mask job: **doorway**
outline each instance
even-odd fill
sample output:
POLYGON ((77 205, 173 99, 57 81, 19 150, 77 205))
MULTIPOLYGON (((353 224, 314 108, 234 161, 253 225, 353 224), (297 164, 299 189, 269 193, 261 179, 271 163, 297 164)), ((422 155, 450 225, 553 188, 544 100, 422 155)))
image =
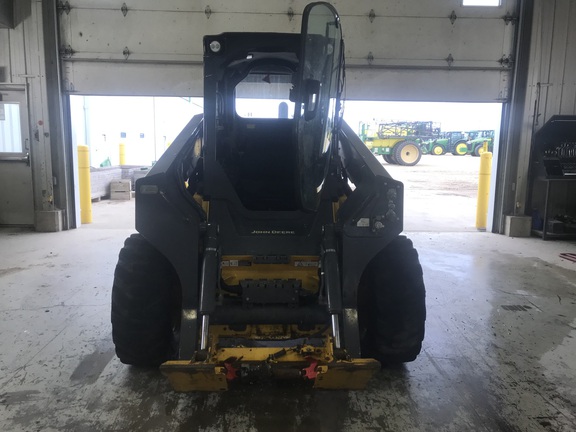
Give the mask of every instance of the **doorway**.
POLYGON ((394 132, 398 135, 416 135, 397 137, 410 139, 422 148, 422 156, 414 166, 408 166, 395 163, 385 156, 377 156, 391 176, 405 184, 405 216, 404 227, 406 231, 443 232, 457 232, 476 231, 477 196, 480 165, 477 149, 480 142, 488 141, 489 149, 493 154, 487 226, 480 230, 492 231, 496 173, 502 112, 502 103, 423 102, 373 101, 345 101, 344 119, 361 136, 370 135, 370 130, 379 132, 378 126, 392 124, 398 127, 394 132), (400 125, 428 124, 433 125, 428 134, 420 134, 400 127, 400 125), (430 151, 433 143, 442 144, 445 151, 439 152, 430 151), (456 143, 461 143, 463 151, 457 152, 456 143))
POLYGON ((34 205, 31 163, 30 141, 28 123, 28 113, 25 91, 10 91, 0 90, 0 109, 0 225, 34 226, 34 205))

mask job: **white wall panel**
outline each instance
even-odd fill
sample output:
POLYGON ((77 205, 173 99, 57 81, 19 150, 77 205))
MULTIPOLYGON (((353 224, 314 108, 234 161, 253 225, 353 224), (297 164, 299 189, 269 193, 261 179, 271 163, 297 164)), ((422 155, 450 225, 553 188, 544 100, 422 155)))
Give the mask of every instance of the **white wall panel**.
POLYGON ((359 69, 355 68, 347 71, 346 80, 346 99, 357 100, 421 101, 442 101, 463 102, 475 101, 488 102, 496 102, 505 100, 507 96, 507 86, 508 72, 495 73, 490 71, 465 71, 427 70, 425 74, 420 70, 359 69), (478 88, 483 88, 486 96, 478 95, 478 88))
POLYGON ((70 45, 75 52, 74 58, 124 59, 123 50, 127 46, 132 54, 141 58, 148 56, 157 60, 163 55, 174 56, 181 56, 181 60, 202 60, 202 36, 208 34, 216 34, 226 31, 253 31, 256 27, 258 31, 271 32, 277 31, 292 32, 299 31, 299 27, 282 15, 236 15, 232 13, 217 13, 206 19, 204 12, 171 12, 131 11, 124 17, 120 11, 102 10, 72 9, 69 15, 62 17, 62 24, 67 31, 65 44, 70 45))
POLYGON ((67 62, 65 66, 64 74, 66 78, 64 85, 65 89, 71 94, 98 95, 122 95, 126 96, 149 95, 178 96, 197 95, 203 92, 202 65, 175 65, 124 63, 86 62, 67 62))
MULTIPOLYGON (((515 25, 504 21, 503 16, 515 13, 517 0, 503 0, 503 6, 493 8, 481 7, 461 7, 461 0, 407 0, 403 1, 359 0, 355 2, 341 0, 333 2, 340 14, 344 31, 349 82, 347 96, 352 99, 475 101, 500 101, 508 94, 502 87, 510 68, 498 61, 511 54, 515 25), (449 19, 453 11, 456 19, 449 19)), ((73 53, 65 58, 65 76, 69 90, 83 94, 133 94, 201 96, 202 82, 185 83, 186 79, 202 80, 196 66, 202 61, 202 35, 233 31, 299 32, 301 13, 308 1, 258 0, 212 1, 208 4, 179 0, 159 2, 155 0, 126 1, 126 15, 121 11, 122 1, 70 0, 71 10, 60 15, 62 49, 70 47, 73 53), (293 17, 288 15, 289 7, 294 13, 293 17)))
MULTIPOLYGON (((425 74, 420 70, 362 68, 348 68, 346 76, 346 100, 441 101, 465 102, 474 101, 486 102, 503 101, 507 99, 509 72, 494 73, 489 71, 463 71, 427 70, 425 74), (481 97, 477 92, 480 85, 488 97, 481 97), (476 85, 470 86, 471 80, 476 85)), ((77 62, 66 63, 64 73, 68 77, 65 86, 69 94, 110 95, 158 95, 169 96, 198 95, 202 93, 202 65, 145 65, 136 63, 124 64, 77 62)))
POLYGON ((376 64, 385 59, 406 60, 437 60, 446 65, 445 58, 452 54, 456 66, 463 62, 478 61, 489 62, 491 66, 500 66, 496 61, 502 57, 502 42, 505 25, 501 19, 479 20, 456 20, 452 25, 448 18, 383 18, 371 23, 363 17, 345 17, 344 25, 347 58, 356 60, 357 56, 364 60, 371 51, 376 64), (499 43, 489 43, 495 40, 499 43))

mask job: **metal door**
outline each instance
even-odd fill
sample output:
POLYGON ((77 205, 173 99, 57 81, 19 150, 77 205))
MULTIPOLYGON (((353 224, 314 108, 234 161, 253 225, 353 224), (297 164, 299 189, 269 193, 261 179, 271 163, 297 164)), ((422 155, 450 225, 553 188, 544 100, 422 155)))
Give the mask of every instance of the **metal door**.
POLYGON ((302 44, 299 70, 295 86, 298 102, 295 107, 295 123, 298 146, 298 165, 299 193, 301 204, 304 209, 313 210, 317 208, 323 183, 327 173, 334 128, 339 114, 338 109, 341 86, 340 77, 343 63, 341 50, 342 44, 342 34, 338 15, 332 6, 326 3, 314 3, 307 6, 304 12, 302 26, 302 44))
POLYGON ((34 210, 32 174, 30 163, 30 144, 28 122, 28 114, 25 91, 2 91, 0 101, 0 225, 19 225, 34 226, 34 210))
MULTIPOLYGON (((517 13, 519 0, 502 0, 497 7, 465 7, 460 0, 379 0, 335 1, 345 35, 347 67, 346 99, 354 100, 477 102, 506 102, 514 64, 514 35, 517 28, 517 13)), ((102 95, 201 96, 203 79, 202 68, 202 36, 225 32, 298 32, 301 16, 306 0, 255 0, 217 1, 204 3, 187 0, 140 0, 126 3, 128 7, 121 10, 122 1, 75 0, 59 14, 63 83, 69 94, 102 95)))

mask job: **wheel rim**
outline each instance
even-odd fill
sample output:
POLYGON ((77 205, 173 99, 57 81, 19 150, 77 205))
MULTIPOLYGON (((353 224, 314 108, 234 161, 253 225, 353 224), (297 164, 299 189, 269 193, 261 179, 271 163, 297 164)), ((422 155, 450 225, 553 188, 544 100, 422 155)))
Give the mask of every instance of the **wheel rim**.
POLYGON ((404 163, 409 164, 413 163, 417 161, 419 156, 419 150, 417 146, 413 144, 409 144, 405 145, 401 152, 401 158, 404 163))
POLYGON ((442 147, 438 146, 435 146, 432 151, 434 155, 441 155, 443 154, 443 150, 442 147))
POLYGON ((482 146, 480 146, 477 151, 478 155, 483 155, 481 154, 485 153, 484 147, 482 146))
POLYGON ((460 143, 459 145, 458 143, 455 150, 458 155, 463 155, 467 154, 468 151, 467 146, 465 143, 460 143))

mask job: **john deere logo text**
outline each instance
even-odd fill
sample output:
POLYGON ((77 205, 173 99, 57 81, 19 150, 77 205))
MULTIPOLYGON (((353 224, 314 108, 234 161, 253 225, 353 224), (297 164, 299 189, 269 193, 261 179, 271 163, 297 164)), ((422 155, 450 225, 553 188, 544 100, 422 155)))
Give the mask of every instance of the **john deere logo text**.
POLYGON ((293 230, 253 230, 250 235, 295 235, 295 231, 293 230))

